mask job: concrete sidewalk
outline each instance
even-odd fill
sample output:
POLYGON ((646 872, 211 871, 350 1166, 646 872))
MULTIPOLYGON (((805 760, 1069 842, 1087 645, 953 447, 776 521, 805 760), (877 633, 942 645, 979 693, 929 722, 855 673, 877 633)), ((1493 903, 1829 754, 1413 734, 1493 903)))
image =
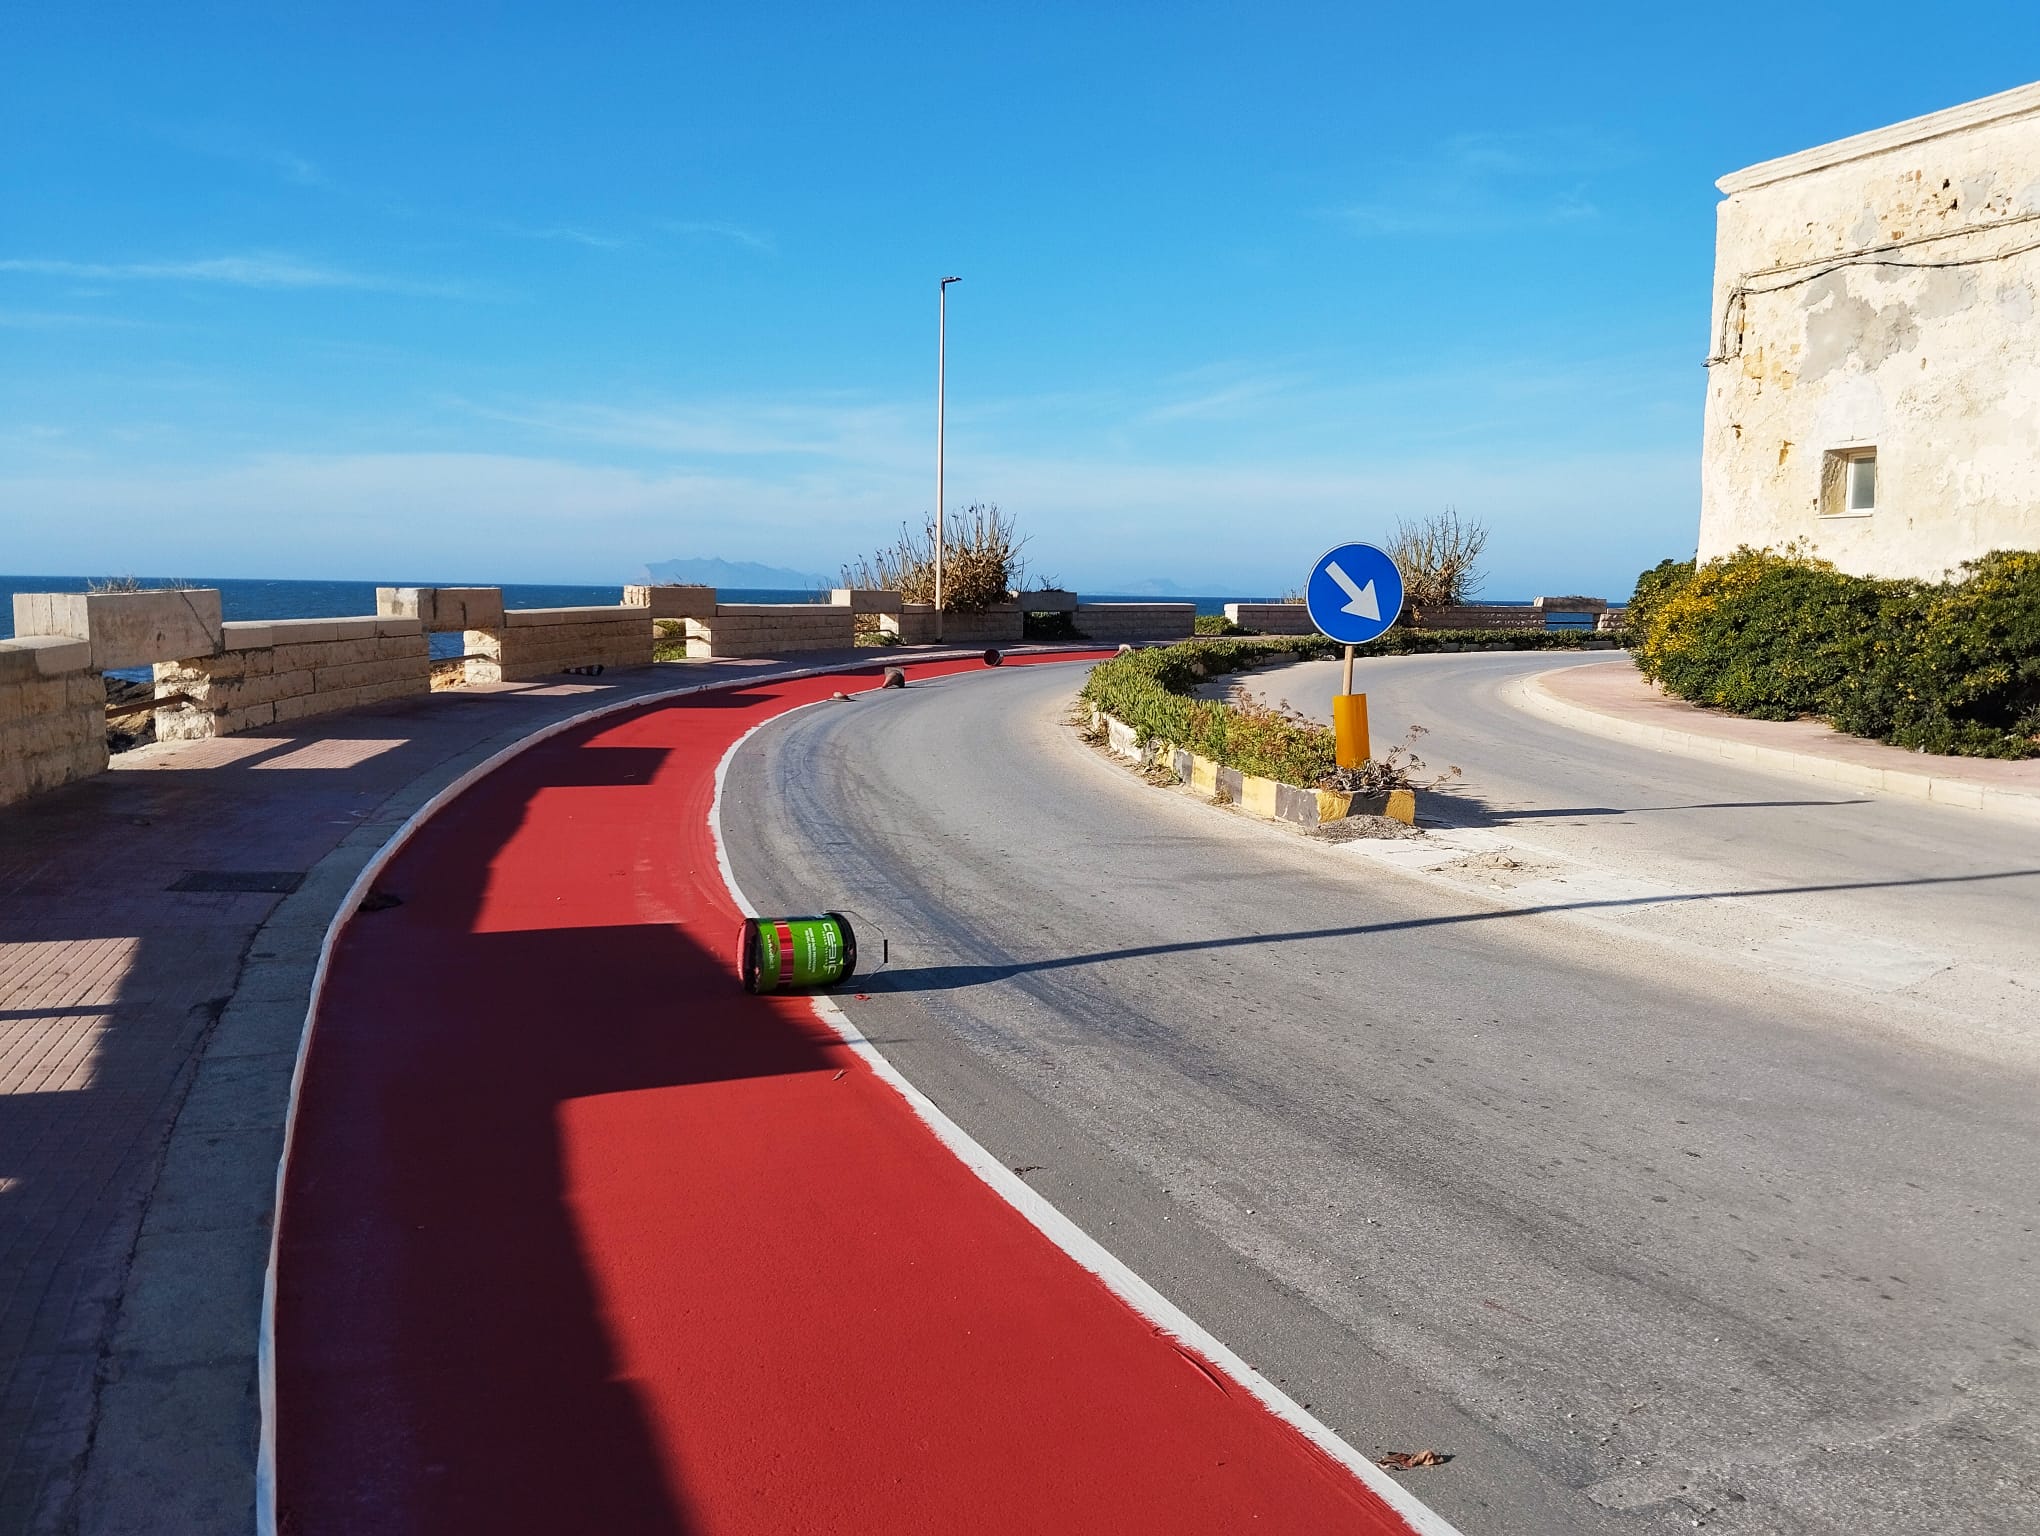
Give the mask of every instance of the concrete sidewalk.
POLYGON ((1878 791, 1982 812, 2029 824, 2040 824, 2040 759, 2013 761, 1924 754, 1841 733, 1816 720, 1764 721, 1704 709, 1662 693, 1626 660, 1550 671, 1524 681, 1514 698, 1523 708, 1574 729, 1691 756, 1722 760, 1851 789, 1878 791))
POLYGON ((459 690, 245 735, 148 747, 115 758, 113 771, 0 811, 0 1363, 0 1530, 90 1536, 119 1532, 244 1533, 253 1528, 257 1327, 285 1105, 320 942, 359 870, 420 805, 470 768, 550 723, 609 703, 694 685, 836 665, 884 665, 902 653, 864 650, 751 661, 675 663, 599 677, 459 690))

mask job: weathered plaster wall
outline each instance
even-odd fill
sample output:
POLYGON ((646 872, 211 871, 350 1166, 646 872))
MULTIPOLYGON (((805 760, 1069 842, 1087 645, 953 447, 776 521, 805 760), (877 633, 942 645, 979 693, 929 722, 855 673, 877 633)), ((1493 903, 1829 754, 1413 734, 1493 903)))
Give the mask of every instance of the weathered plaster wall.
POLYGON ((1710 559, 1744 545, 1780 547, 1797 539, 1852 573, 1931 578, 1993 548, 2040 548, 2040 84, 1742 171, 1721 181, 1703 464, 1699 556, 1710 559), (1829 451, 1875 446, 1877 462, 1876 510, 1864 516, 1823 512, 1823 465, 1829 451))

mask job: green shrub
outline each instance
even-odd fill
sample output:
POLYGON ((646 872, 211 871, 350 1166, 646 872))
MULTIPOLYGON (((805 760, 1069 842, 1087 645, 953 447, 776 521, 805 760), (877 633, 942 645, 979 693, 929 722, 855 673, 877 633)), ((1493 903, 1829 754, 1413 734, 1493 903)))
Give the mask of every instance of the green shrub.
POLYGON ((1638 666, 1677 696, 1758 718, 1785 719, 1823 711, 1828 700, 1863 669, 1865 641, 1876 632, 1886 596, 1883 584, 1844 575, 1827 563, 1797 554, 1743 549, 1726 558, 1708 562, 1646 607, 1651 611, 1638 641, 1638 666))
POLYGON ((1853 687, 1839 690, 1826 711, 1837 728, 1929 752, 2011 758, 2040 755, 2040 552, 1996 552, 1964 565, 1962 579, 1942 584, 1901 587, 1887 596, 1881 635, 1866 647, 1863 674, 1853 687))
POLYGON ((1236 625, 1223 614, 1208 615, 1199 613, 1193 619, 1193 633, 1202 636, 1226 636, 1249 635, 1258 632, 1236 625))
POLYGON ((1692 560, 1678 561, 1666 559, 1651 569, 1640 574, 1628 605, 1624 621, 1631 634, 1640 634, 1647 625, 1651 616, 1662 601, 1677 592, 1693 575, 1697 563, 1692 560))
POLYGON ((1967 564, 1957 580, 1937 584, 1852 577, 1793 548, 1784 552, 1743 549, 1687 571, 1669 561, 1641 577, 1631 619, 1638 668, 1680 698, 1760 718, 1824 717, 1841 730, 1925 751, 2000 757, 2040 754, 2040 552, 1998 552, 1967 564))
POLYGON ((1226 702, 1191 698, 1190 691, 1206 678, 1242 670, 1295 647, 1272 642, 1219 639, 1125 653, 1094 668, 1082 697, 1135 729, 1144 747, 1162 743, 1192 751, 1229 767, 1293 784, 1310 785, 1327 776, 1335 765, 1332 731, 1267 709, 1241 709, 1226 702))

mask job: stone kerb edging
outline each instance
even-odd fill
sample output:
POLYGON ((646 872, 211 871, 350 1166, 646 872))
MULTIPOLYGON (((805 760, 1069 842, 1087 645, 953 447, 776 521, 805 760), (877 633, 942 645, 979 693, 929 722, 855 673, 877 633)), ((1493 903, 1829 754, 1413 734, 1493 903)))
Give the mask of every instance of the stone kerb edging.
POLYGON ((1379 814, 1413 827, 1416 805, 1414 791, 1402 788, 1377 796, 1360 796, 1337 791, 1295 786, 1218 764, 1215 760, 1165 744, 1144 751, 1135 728, 1093 707, 1089 710, 1092 728, 1105 730, 1107 747, 1115 756, 1142 765, 1162 761, 1166 751, 1168 765, 1182 783, 1209 797, 1220 796, 1256 817, 1314 827, 1355 815, 1379 814))
POLYGON ((1548 673, 1534 675, 1503 691, 1503 696, 1525 711, 1584 732, 1691 757, 1734 763, 1852 790, 1880 791, 1930 803, 1974 810, 2029 825, 2040 825, 2040 795, 1932 773, 1883 767, 1625 719, 1558 698, 1544 686, 1548 673))

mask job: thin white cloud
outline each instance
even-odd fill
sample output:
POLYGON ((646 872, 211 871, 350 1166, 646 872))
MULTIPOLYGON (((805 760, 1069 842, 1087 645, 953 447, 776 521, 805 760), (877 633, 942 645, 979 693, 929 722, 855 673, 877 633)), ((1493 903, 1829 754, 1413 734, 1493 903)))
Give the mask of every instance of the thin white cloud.
POLYGON ((1334 210, 1334 215, 1361 233, 1378 235, 1465 234, 1578 223, 1599 217, 1589 188, 1593 175, 1625 162, 1628 157, 1605 143, 1576 134, 1524 135, 1469 133, 1445 139, 1423 155, 1385 162, 1379 186, 1368 196, 1334 210))
POLYGON ((673 233, 689 236, 716 238, 738 244, 767 255, 777 255, 776 242, 770 234, 725 221, 688 221, 666 220, 660 226, 673 233))
POLYGON ((330 187, 331 183, 322 169, 308 158, 237 127, 223 125, 161 124, 150 129, 156 136, 188 152, 263 169, 294 185, 309 187, 330 187))
POLYGON ((69 312, 0 309, 0 328, 19 330, 46 330, 83 328, 154 328, 156 323, 137 319, 69 312))
POLYGON ((448 402, 476 416, 584 442, 678 457, 727 458, 825 458, 865 465, 917 462, 924 456, 920 415, 901 405, 832 398, 765 401, 660 402, 623 406, 598 403, 542 402, 504 406, 457 400, 448 402))
POLYGON ((608 250, 623 249, 634 243, 626 239, 565 225, 534 227, 510 224, 500 226, 504 232, 518 238, 545 241, 556 241, 580 245, 591 249, 608 250))
POLYGON ((263 252, 173 261, 97 262, 43 258, 0 258, 0 272, 100 281, 160 281, 204 283, 277 290, 346 289, 441 297, 463 296, 464 290, 455 285, 419 281, 311 263, 287 255, 263 252))
POLYGON ((275 150, 260 153, 257 158, 278 170, 288 182, 304 186, 329 186, 330 182, 322 170, 310 160, 287 150, 275 150))
POLYGON ((1254 413, 1268 402, 1295 386, 1300 381, 1284 374, 1244 378, 1149 408, 1139 419, 1151 424, 1164 424, 1181 421, 1207 422, 1233 419, 1254 413))

